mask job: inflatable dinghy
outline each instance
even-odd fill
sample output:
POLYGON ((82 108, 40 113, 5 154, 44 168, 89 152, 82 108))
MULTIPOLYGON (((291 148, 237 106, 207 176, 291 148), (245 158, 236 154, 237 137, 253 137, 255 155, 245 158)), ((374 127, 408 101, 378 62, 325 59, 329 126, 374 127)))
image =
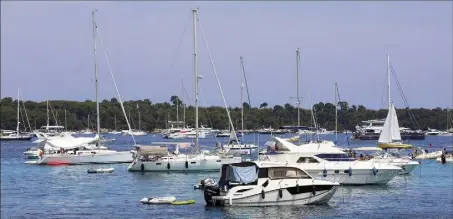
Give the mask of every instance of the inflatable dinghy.
POLYGON ((86 172, 91 173, 112 173, 114 170, 114 168, 99 168, 97 169, 91 168, 86 172))
POLYGON ((164 197, 146 198, 146 197, 140 200, 143 204, 171 204, 176 201, 176 198, 172 196, 168 196, 170 197, 164 197))
POLYGON ((174 205, 185 205, 194 204, 195 202, 195 200, 189 200, 185 201, 175 201, 170 204, 174 205))

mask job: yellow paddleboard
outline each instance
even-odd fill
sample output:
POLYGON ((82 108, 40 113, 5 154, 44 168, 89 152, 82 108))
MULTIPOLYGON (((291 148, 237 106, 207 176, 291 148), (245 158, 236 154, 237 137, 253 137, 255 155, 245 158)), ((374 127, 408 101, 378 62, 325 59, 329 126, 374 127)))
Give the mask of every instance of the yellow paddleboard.
POLYGON ((194 204, 195 202, 195 200, 189 200, 185 201, 177 201, 170 203, 173 205, 185 205, 194 204))

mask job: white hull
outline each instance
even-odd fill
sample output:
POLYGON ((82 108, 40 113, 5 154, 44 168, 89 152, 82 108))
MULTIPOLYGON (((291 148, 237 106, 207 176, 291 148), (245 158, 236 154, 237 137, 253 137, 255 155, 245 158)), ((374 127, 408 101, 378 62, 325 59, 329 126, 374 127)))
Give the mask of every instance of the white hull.
POLYGON ((271 191, 266 191, 264 200, 261 195, 261 187, 257 188, 260 191, 254 191, 255 195, 250 196, 242 198, 235 198, 230 200, 228 196, 215 197, 214 199, 223 200, 225 206, 273 206, 296 205, 319 204, 323 204, 328 202, 332 197, 336 191, 336 187, 334 187, 330 190, 320 191, 322 192, 317 192, 313 196, 312 192, 300 193, 301 194, 291 195, 286 189, 282 189, 282 198, 279 197, 279 191, 278 189, 271 191))
POLYGON ((338 169, 332 170, 334 169, 327 170, 327 174, 325 178, 323 174, 323 169, 314 170, 306 169, 304 170, 315 178, 321 180, 325 180, 339 183, 343 185, 365 185, 382 184, 386 184, 398 174, 398 170, 390 170, 382 169, 377 171, 376 175, 374 175, 373 170, 367 169, 357 169, 353 168, 351 177, 349 173, 345 173, 345 171, 349 171, 349 169, 338 169), (338 173, 335 173, 335 170, 338 170, 338 173))
POLYGON ((222 164, 227 164, 232 163, 241 162, 241 157, 225 158, 219 158, 216 156, 209 156, 213 158, 208 157, 205 159, 187 159, 187 169, 186 166, 186 160, 176 160, 178 161, 168 160, 168 161, 164 159, 156 161, 142 161, 138 160, 133 162, 128 169, 130 171, 149 171, 147 172, 172 171, 178 172, 187 171, 197 171, 201 172, 206 171, 219 171, 222 164))
POLYGON ((408 174, 414 170, 419 164, 418 162, 410 160, 398 158, 375 158, 377 163, 378 162, 387 163, 387 164, 395 166, 401 168, 401 170, 397 173, 400 175, 408 174))
POLYGON ((55 154, 46 155, 37 161, 37 164, 42 165, 71 165, 94 164, 98 164, 121 163, 127 163, 132 162, 133 159, 130 151, 121 151, 121 152, 101 150, 96 150, 92 151, 97 153, 95 154, 83 154, 79 155, 67 154, 55 154))
POLYGON ((414 158, 416 159, 436 159, 441 157, 442 153, 442 151, 436 151, 438 152, 433 152, 419 155, 414 158))

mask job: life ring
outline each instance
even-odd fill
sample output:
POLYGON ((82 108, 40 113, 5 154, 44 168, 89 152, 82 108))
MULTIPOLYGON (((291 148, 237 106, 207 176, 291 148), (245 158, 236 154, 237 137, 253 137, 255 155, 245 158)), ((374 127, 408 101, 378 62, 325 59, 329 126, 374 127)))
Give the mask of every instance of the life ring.
POLYGON ((144 169, 144 164, 142 162, 141 166, 141 170, 143 173, 144 169))
POLYGON ((325 168, 323 171, 323 177, 326 177, 327 175, 327 170, 325 168))
POLYGON ((185 163, 185 167, 187 170, 188 166, 188 161, 186 161, 185 163))
POLYGON ((167 169, 170 170, 170 165, 171 164, 167 163, 167 169))

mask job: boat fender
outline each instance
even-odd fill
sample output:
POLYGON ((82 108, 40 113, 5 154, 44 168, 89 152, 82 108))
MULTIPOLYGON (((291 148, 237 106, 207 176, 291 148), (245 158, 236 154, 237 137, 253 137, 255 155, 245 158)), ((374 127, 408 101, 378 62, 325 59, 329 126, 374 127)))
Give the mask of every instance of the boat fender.
POLYGON ((186 161, 185 163, 185 167, 187 170, 188 166, 188 161, 186 161))
POLYGON ((326 177, 327 175, 327 170, 325 168, 323 171, 323 177, 326 177))
POLYGON ((262 199, 265 199, 265 194, 264 189, 262 189, 261 194, 262 199))
POLYGON ((145 168, 144 169, 144 164, 141 164, 141 171, 143 172, 145 168))
POLYGON ((352 176, 352 168, 350 167, 348 172, 349 176, 352 176))
POLYGON ((282 189, 280 187, 278 193, 279 193, 279 197, 282 198, 283 193, 282 195, 282 189))
POLYGON ((374 166, 373 168, 373 175, 376 176, 378 172, 378 171, 374 166))
POLYGON ((296 189, 297 193, 299 193, 300 187, 297 183, 296 185, 296 189))
POLYGON ((170 165, 171 164, 167 163, 167 169, 170 170, 170 165))
POLYGON ((315 195, 316 195, 316 190, 315 185, 313 185, 312 194, 315 195))

